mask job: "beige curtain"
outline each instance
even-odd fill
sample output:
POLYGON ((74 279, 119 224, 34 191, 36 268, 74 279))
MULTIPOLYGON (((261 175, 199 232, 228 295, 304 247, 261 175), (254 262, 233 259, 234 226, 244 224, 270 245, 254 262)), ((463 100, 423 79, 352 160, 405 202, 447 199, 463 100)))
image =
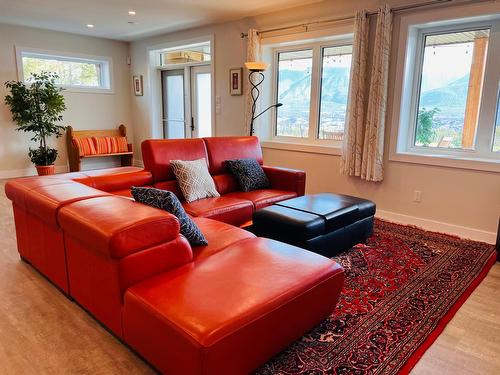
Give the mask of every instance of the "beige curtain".
POLYGON ((368 181, 383 181, 383 160, 385 123, 387 100, 388 74, 392 27, 392 20, 391 11, 389 5, 384 5, 378 10, 373 58, 371 62, 370 83, 367 88, 366 83, 366 71, 368 48, 367 44, 368 34, 368 22, 365 11, 361 11, 356 14, 351 75, 351 86, 349 96, 348 118, 343 142, 341 164, 341 173, 351 176, 357 176, 368 181), (365 117, 364 109, 368 97, 368 106, 365 117))
MULTIPOLYGON (((249 29, 247 39, 247 57, 246 61, 260 61, 261 49, 260 38, 256 29, 249 29)), ((247 78, 243 77, 244 83, 244 88, 246 100, 245 111, 245 134, 249 135, 250 131, 251 111, 253 102, 250 91, 251 86, 250 85, 247 78)), ((248 77, 248 70, 245 70, 246 77, 248 77)))
POLYGON ((374 47, 374 53, 371 74, 369 99, 367 112, 365 133, 363 145, 363 150, 361 174, 361 178, 370 181, 383 181, 383 164, 384 136, 387 100, 388 77, 392 27, 392 17, 390 8, 387 4, 379 8, 377 19, 377 23, 374 47))
POLYGON ((342 147, 341 164, 341 173, 351 176, 360 176, 361 172, 365 118, 364 113, 366 89, 366 70, 368 50, 367 42, 369 21, 365 10, 357 12, 355 16, 352 61, 350 76, 350 89, 348 103, 347 119, 342 147))

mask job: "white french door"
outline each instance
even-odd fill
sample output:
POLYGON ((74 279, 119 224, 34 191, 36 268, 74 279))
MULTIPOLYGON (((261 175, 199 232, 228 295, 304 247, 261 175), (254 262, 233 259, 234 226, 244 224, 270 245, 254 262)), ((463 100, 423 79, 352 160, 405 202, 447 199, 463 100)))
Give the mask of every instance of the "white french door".
POLYGON ((211 72, 210 65, 197 65, 195 66, 188 66, 181 69, 164 70, 161 72, 162 88, 163 120, 163 134, 164 138, 170 139, 204 137, 212 136, 212 107, 211 72))

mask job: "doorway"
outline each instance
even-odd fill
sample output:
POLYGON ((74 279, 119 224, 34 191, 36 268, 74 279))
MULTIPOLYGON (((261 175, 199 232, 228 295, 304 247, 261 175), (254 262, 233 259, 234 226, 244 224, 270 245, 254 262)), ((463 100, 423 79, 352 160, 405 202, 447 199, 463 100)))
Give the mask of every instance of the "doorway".
POLYGON ((212 135, 212 107, 211 70, 210 65, 197 65, 193 66, 186 66, 181 69, 162 70, 161 74, 163 122, 163 137, 169 139, 208 137, 212 135))

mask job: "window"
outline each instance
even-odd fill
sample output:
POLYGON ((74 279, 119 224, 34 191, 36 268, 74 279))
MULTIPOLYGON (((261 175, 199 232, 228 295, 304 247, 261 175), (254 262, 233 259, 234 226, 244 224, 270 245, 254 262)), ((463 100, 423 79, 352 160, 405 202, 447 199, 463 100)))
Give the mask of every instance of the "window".
POLYGON ((162 67, 187 64, 191 65, 196 64, 209 64, 211 60, 211 53, 210 42, 204 42, 202 43, 191 44, 179 47, 170 48, 164 51, 160 51, 158 55, 159 59, 159 66, 162 67))
POLYGON ((478 122, 481 94, 483 83, 490 29, 480 29, 469 31, 424 35, 423 57, 420 78, 415 140, 414 145, 418 147, 427 147, 473 149, 478 122))
POLYGON ((29 82, 30 75, 34 73, 38 74, 43 71, 56 73, 59 77, 56 83, 69 90, 80 90, 84 91, 93 90, 111 91, 110 64, 110 59, 104 58, 94 58, 67 56, 60 54, 34 51, 30 50, 22 50, 18 52, 18 59, 20 60, 22 76, 23 80, 29 82))
POLYGON ((346 119, 349 88, 350 71, 352 56, 352 45, 323 48, 322 65, 321 91, 319 126, 319 131, 318 138, 323 139, 342 140, 343 136, 346 119))
MULTIPOLYGON (((399 113, 399 127, 397 139, 396 154, 403 155, 392 159, 404 161, 406 155, 414 154, 424 163, 472 168, 486 168, 483 163, 498 163, 500 159, 499 93, 500 75, 500 68, 495 59, 500 55, 500 24, 498 20, 474 22, 469 23, 448 22, 442 26, 432 27, 415 25, 409 27, 406 42, 406 64, 402 78, 401 103, 395 102, 399 113), (420 157, 439 157, 435 161, 425 160, 420 157)), ((396 101, 399 93, 396 89, 395 95, 396 101)), ((414 162, 418 159, 407 160, 414 162)))
POLYGON ((352 45, 343 43, 336 45, 311 44, 290 49, 275 49, 275 65, 274 69, 276 73, 275 101, 283 104, 277 111, 275 120, 274 139, 285 139, 289 141, 303 143, 324 143, 335 145, 342 140, 346 118, 352 50, 352 45))
POLYGON ((312 50, 301 50, 303 51, 285 52, 278 54, 278 102, 284 105, 278 109, 277 115, 276 132, 276 136, 283 136, 307 138, 309 133, 311 85, 312 63, 312 50))

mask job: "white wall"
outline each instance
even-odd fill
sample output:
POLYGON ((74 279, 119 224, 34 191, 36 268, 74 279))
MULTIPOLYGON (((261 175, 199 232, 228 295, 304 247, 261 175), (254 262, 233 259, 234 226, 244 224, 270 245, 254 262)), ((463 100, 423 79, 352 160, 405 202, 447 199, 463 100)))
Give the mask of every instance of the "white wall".
MULTIPOLYGON (((380 212, 397 220, 425 224, 434 229, 475 235, 475 237, 493 241, 497 227, 500 213, 500 177, 498 173, 404 163, 385 160, 385 180, 381 183, 371 183, 340 175, 339 170, 340 156, 271 149, 264 148, 264 159, 267 164, 307 170, 307 192, 332 191, 364 197, 375 201, 380 212), (413 203, 413 190, 422 190, 422 203, 413 203)), ((386 1, 362 0, 358 1, 327 1, 264 15, 249 19, 165 35, 131 43, 132 67, 134 74, 147 75, 147 47, 156 44, 213 34, 215 39, 216 93, 222 99, 222 113, 216 117, 216 135, 243 134, 244 97, 232 97, 228 94, 227 77, 229 68, 243 66, 246 54, 246 41, 240 39, 240 32, 245 32, 250 25, 263 28, 306 22, 313 20, 351 15, 359 8, 373 10, 386 1)), ((151 98, 146 95, 133 100, 136 146, 144 139, 150 137, 150 110, 151 98)), ((388 114, 392 111, 396 57, 394 51, 391 64, 388 114)), ((389 135, 392 124, 389 115, 386 127, 386 156, 388 152, 389 135)), ((400 16, 396 15, 394 22, 393 40, 397 40, 400 16)), ((498 4, 486 3, 479 5, 492 10, 498 8, 498 4)), ((388 1, 395 6, 416 1, 388 1)), ((373 26, 370 34, 373 40, 373 26)), ((465 7, 464 14, 468 14, 465 7)))
MULTIPOLYGON (((2 83, 8 80, 18 80, 17 74, 15 48, 17 46, 74 53, 111 57, 113 61, 114 83, 114 90, 113 94, 64 92, 67 109, 63 114, 63 126, 71 125, 76 129, 108 129, 117 127, 121 123, 128 125, 130 137, 133 138, 130 107, 131 97, 130 72, 126 60, 128 53, 128 43, 110 40, 31 28, 0 24, 0 178, 12 177, 36 173, 27 154, 29 146, 37 146, 30 141, 30 134, 16 131, 8 108, 4 103, 3 99, 8 92, 2 83)), ((51 144, 57 147, 60 156, 56 162, 57 170, 66 170, 67 162, 65 138, 57 139, 51 139, 51 144)), ((92 168, 116 165, 119 160, 105 158, 109 160, 85 160, 82 168, 92 168)))

